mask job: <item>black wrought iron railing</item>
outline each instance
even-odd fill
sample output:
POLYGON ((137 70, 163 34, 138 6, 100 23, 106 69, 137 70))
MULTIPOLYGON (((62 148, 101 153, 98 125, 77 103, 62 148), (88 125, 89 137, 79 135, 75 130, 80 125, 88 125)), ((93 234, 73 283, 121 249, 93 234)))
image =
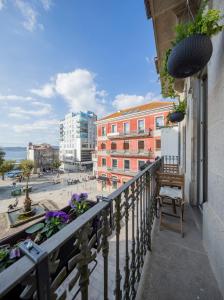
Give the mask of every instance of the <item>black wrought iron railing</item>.
POLYGON ((155 214, 156 182, 155 177, 156 171, 160 169, 163 162, 160 158, 154 163, 148 166, 133 178, 79 217, 43 243, 38 246, 32 242, 23 242, 22 247, 25 255, 12 265, 0 273, 0 299, 6 299, 86 299, 135 299, 146 253, 151 250, 151 232, 155 214))

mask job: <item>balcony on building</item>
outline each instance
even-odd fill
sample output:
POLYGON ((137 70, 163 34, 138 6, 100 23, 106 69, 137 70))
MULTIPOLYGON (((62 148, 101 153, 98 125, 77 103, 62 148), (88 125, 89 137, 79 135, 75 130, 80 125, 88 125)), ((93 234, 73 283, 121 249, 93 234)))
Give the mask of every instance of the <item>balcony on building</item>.
POLYGON ((139 137, 152 137, 153 131, 150 129, 141 129, 137 130, 127 131, 114 132, 108 133, 107 136, 110 140, 115 139, 127 139, 139 137))

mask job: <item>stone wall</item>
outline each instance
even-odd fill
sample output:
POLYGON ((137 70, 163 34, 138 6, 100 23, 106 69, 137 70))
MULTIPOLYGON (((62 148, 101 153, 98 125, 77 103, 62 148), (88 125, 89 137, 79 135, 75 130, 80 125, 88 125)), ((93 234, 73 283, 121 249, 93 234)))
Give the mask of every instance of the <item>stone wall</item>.
MULTIPOLYGON (((204 204, 203 211, 203 235, 204 243, 208 252, 212 267, 220 286, 221 290, 224 296, 224 47, 224 31, 218 35, 212 38, 213 46, 213 54, 208 66, 208 201, 204 204)), ((222 10, 224 10, 224 1, 217 0, 213 2, 213 6, 222 10)))

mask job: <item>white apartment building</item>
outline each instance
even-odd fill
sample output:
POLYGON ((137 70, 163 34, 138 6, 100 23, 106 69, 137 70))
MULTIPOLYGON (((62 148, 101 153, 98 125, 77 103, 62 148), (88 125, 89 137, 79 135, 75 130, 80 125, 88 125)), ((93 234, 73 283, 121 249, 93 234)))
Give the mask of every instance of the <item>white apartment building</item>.
POLYGON ((82 112, 74 113, 70 113, 65 116, 65 119, 60 121, 60 145, 59 158, 62 163, 62 169, 67 170, 73 171, 85 167, 88 169, 92 168, 92 152, 95 148, 96 144, 96 127, 95 123, 98 117, 91 111, 87 111, 86 113, 82 112))

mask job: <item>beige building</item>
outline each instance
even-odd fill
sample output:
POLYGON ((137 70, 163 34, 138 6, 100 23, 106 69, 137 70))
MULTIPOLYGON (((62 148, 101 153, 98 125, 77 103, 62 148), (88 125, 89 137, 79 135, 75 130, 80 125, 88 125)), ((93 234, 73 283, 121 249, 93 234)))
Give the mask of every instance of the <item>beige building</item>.
MULTIPOLYGON (((183 79, 175 80, 175 88, 179 93, 181 97, 187 99, 187 109, 185 120, 180 123, 181 141, 181 164, 182 170, 185 175, 186 187, 185 194, 186 198, 192 206, 198 208, 198 224, 201 224, 202 237, 205 248, 207 251, 212 268, 222 293, 224 295, 224 199, 224 162, 223 158, 224 140, 224 120, 223 116, 224 108, 224 101, 223 97, 224 93, 224 31, 212 38, 213 52, 211 59, 205 68, 194 76, 183 79)), ((187 4, 190 6, 190 13, 195 14, 200 4, 200 1, 171 0, 146 0, 147 15, 153 22, 156 46, 157 50, 156 64, 158 72, 161 68, 161 62, 166 49, 170 47, 171 42, 174 37, 174 28, 177 23, 189 19, 189 8, 187 4)), ((207 1, 209 8, 220 9, 223 13, 224 7, 224 0, 207 1)))
POLYGON ((34 173, 40 172, 52 169, 52 165, 53 161, 59 160, 59 149, 55 147, 48 144, 35 144, 29 143, 28 147, 27 148, 27 159, 32 160, 34 163, 34 173))

